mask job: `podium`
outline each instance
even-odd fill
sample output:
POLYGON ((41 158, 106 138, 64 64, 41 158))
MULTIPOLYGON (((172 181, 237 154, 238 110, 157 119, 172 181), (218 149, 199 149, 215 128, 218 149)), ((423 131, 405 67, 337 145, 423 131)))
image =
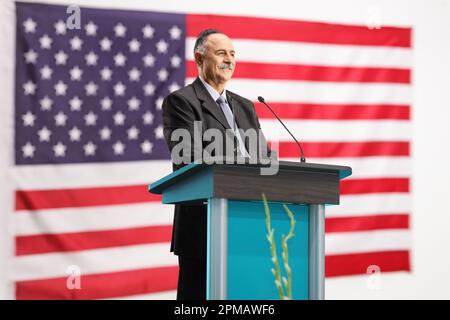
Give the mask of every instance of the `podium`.
POLYGON ((280 299, 271 269, 273 265, 269 244, 266 233, 266 219, 262 194, 264 193, 268 201, 280 267, 283 273, 283 262, 281 258, 281 235, 289 232, 290 220, 281 204, 286 204, 293 214, 296 221, 295 236, 288 241, 289 255, 289 264, 292 271, 292 299, 324 299, 325 271, 325 205, 339 205, 340 189, 340 180, 351 175, 351 167, 321 164, 280 161, 277 174, 261 175, 262 164, 219 164, 191 163, 175 171, 150 185, 149 192, 162 195, 162 203, 167 204, 207 204, 207 284, 206 293, 207 299, 219 300, 232 299, 280 299))

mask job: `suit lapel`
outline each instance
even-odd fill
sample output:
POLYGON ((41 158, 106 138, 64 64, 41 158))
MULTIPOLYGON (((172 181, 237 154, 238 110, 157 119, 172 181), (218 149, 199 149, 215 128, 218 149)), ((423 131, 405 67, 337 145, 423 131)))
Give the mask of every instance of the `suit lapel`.
POLYGON ((216 118, 225 128, 230 129, 230 127, 227 121, 225 116, 220 108, 210 95, 199 78, 197 77, 195 81, 193 82, 193 86, 197 95, 198 99, 202 101, 202 106, 216 118))

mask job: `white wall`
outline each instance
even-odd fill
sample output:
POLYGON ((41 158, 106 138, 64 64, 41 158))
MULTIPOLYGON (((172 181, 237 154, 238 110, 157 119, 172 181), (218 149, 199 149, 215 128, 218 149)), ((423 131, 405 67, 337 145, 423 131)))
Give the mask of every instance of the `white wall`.
MULTIPOLYGON (((377 10, 382 24, 398 26, 412 26, 414 30, 414 56, 413 83, 414 89, 413 124, 414 132, 412 152, 413 156, 413 173, 412 190, 414 197, 412 220, 413 238, 413 273, 394 273, 382 275, 380 290, 368 290, 367 276, 334 278, 326 281, 327 299, 344 299, 348 298, 363 299, 403 299, 450 298, 450 292, 447 288, 450 284, 450 250, 446 247, 450 242, 450 213, 446 197, 450 195, 450 174, 447 167, 450 163, 450 27, 450 1, 442 0, 384 0, 380 1, 368 0, 295 0, 291 1, 281 0, 258 0, 236 1, 187 0, 183 1, 173 0, 111 0, 97 2, 102 6, 131 9, 140 9, 183 12, 234 14, 253 16, 274 17, 330 22, 365 24, 370 14, 377 10)), ((0 21, 9 16, 13 6, 11 0, 1 0, 6 8, 0 12, 0 21)), ((92 5, 93 0, 63 1, 52 0, 44 2, 51 3, 76 4, 87 6, 92 5)))

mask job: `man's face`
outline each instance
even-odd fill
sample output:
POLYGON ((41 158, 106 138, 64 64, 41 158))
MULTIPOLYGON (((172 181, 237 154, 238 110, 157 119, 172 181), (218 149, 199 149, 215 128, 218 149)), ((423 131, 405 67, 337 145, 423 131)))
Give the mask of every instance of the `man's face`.
POLYGON ((223 34, 216 33, 218 34, 212 34, 208 36, 205 42, 206 51, 204 55, 197 53, 194 55, 198 66, 200 67, 203 79, 212 81, 217 84, 226 82, 231 79, 234 71, 235 63, 235 51, 230 38, 223 34))

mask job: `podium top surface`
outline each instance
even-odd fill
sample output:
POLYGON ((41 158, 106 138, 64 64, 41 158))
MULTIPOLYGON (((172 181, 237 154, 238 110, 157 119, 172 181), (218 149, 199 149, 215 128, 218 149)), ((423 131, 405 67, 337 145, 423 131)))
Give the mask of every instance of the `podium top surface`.
MULTIPOLYGON (((258 164, 241 164, 237 163, 227 164, 210 164, 193 162, 173 172, 151 184, 148 189, 150 193, 157 194, 162 194, 165 189, 190 176, 199 171, 212 167, 230 168, 251 169, 260 167, 264 167, 264 165, 258 164)), ((312 163, 306 163, 287 161, 278 161, 279 170, 284 172, 289 171, 297 172, 326 173, 338 173, 339 179, 344 179, 352 174, 352 169, 347 166, 312 163)))

